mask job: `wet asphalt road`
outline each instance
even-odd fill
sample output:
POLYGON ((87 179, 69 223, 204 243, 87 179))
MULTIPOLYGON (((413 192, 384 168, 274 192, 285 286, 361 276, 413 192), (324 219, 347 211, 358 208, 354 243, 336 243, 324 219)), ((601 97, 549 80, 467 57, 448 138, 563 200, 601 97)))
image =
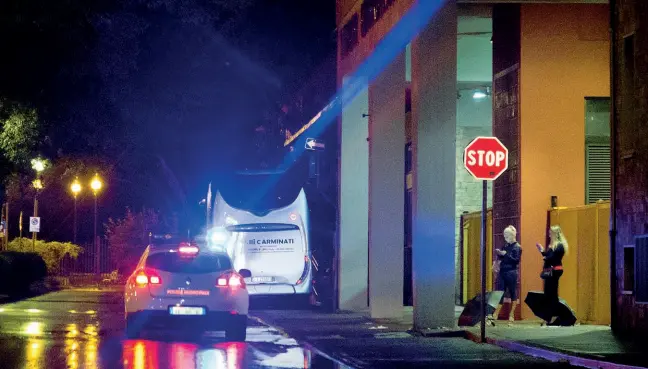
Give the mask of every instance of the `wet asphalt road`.
POLYGON ((246 343, 231 343, 211 333, 202 337, 176 335, 171 332, 150 332, 141 339, 127 340, 124 335, 123 296, 120 291, 95 291, 90 289, 62 291, 14 303, 0 304, 0 369, 44 368, 91 369, 124 368, 141 369, 168 368, 202 368, 219 369, 260 368, 303 368, 326 369, 341 368, 337 364, 298 345, 296 341, 282 335, 276 330, 250 319, 246 343))

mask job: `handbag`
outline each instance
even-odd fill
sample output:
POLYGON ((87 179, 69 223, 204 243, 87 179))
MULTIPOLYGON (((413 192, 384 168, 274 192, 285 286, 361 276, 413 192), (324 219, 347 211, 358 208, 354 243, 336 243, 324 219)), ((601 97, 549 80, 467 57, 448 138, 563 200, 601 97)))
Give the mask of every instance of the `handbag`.
POLYGON ((540 277, 543 279, 547 279, 552 277, 553 275, 553 268, 543 268, 542 273, 541 271, 540 277))

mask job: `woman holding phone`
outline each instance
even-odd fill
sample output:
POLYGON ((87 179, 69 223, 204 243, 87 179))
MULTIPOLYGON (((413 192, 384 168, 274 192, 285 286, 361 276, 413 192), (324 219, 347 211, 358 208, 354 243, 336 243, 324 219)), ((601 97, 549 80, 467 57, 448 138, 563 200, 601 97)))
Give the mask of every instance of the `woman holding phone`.
POLYGON ((520 261, 522 251, 521 247, 517 241, 517 230, 511 224, 503 230, 503 234, 505 241, 505 245, 501 250, 496 248, 497 260, 497 274, 498 286, 504 289, 504 294, 493 315, 489 317, 490 324, 494 325, 494 321, 498 318, 500 310, 502 306, 502 302, 507 293, 511 301, 511 306, 509 314, 509 324, 514 321, 514 312, 518 302, 517 290, 519 275, 518 268, 520 261))
MULTIPOLYGON (((559 280, 563 273, 562 259, 566 254, 568 250, 568 246, 567 241, 559 225, 555 225, 550 227, 550 244, 545 248, 539 243, 535 244, 543 257, 544 263, 541 277, 544 281, 544 293, 547 303, 552 314, 551 317, 555 317, 555 312, 559 302, 558 292, 559 286, 559 280)), ((546 325, 559 325, 558 318, 552 322, 547 320, 546 325)))

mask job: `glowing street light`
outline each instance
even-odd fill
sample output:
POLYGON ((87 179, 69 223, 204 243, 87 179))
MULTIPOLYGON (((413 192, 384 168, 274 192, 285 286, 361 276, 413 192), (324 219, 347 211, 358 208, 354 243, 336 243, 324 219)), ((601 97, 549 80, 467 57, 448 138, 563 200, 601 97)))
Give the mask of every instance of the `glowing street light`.
POLYGON ((38 191, 43 189, 43 183, 41 179, 38 178, 33 181, 32 182, 33 187, 38 191))
POLYGON ((77 238, 77 202, 78 194, 81 192, 82 188, 77 176, 70 186, 71 192, 73 193, 74 199, 74 232, 73 243, 76 244, 77 238))
POLYGON ((97 229, 98 209, 97 211, 98 195, 99 191, 103 188, 103 183, 97 172, 95 174, 90 184, 90 188, 92 189, 94 197, 94 242, 95 248, 95 272, 100 275, 100 253, 98 240, 97 235, 97 229))
POLYGON ((75 178, 75 179, 71 185, 70 188, 75 198, 76 198, 81 191, 82 189, 82 187, 79 181, 78 182, 78 178, 75 178))
MULTIPOLYGON (((39 191, 43 189, 43 184, 40 178, 41 173, 46 169, 47 165, 47 160, 38 157, 31 160, 31 165, 32 169, 36 172, 36 179, 32 183, 35 190, 34 201, 34 217, 38 217, 38 197, 39 191)), ((32 239, 32 245, 33 251, 35 250, 36 232, 33 232, 32 239)))
POLYGON ((103 185, 103 184, 98 174, 95 174, 90 184, 91 189, 92 189, 95 196, 96 196, 98 192, 102 189, 103 185))
POLYGON ((31 165, 32 169, 36 171, 38 175, 39 174, 45 170, 47 165, 47 161, 44 159, 40 158, 36 158, 31 160, 31 165))

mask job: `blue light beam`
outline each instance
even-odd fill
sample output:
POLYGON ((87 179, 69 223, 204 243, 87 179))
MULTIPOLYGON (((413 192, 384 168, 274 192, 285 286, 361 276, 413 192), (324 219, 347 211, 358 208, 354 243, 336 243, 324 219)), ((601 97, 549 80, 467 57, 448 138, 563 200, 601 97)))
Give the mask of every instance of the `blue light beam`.
POLYGON ((287 155, 282 165, 283 169, 292 164, 297 156, 301 156, 305 149, 306 136, 303 134, 308 131, 311 137, 317 138, 342 112, 342 110, 380 74, 418 34, 429 22, 448 0, 417 0, 395 26, 386 34, 373 51, 348 79, 348 82, 343 85, 341 90, 336 93, 328 105, 314 117, 311 121, 285 142, 284 146, 294 145, 295 150, 287 155))

